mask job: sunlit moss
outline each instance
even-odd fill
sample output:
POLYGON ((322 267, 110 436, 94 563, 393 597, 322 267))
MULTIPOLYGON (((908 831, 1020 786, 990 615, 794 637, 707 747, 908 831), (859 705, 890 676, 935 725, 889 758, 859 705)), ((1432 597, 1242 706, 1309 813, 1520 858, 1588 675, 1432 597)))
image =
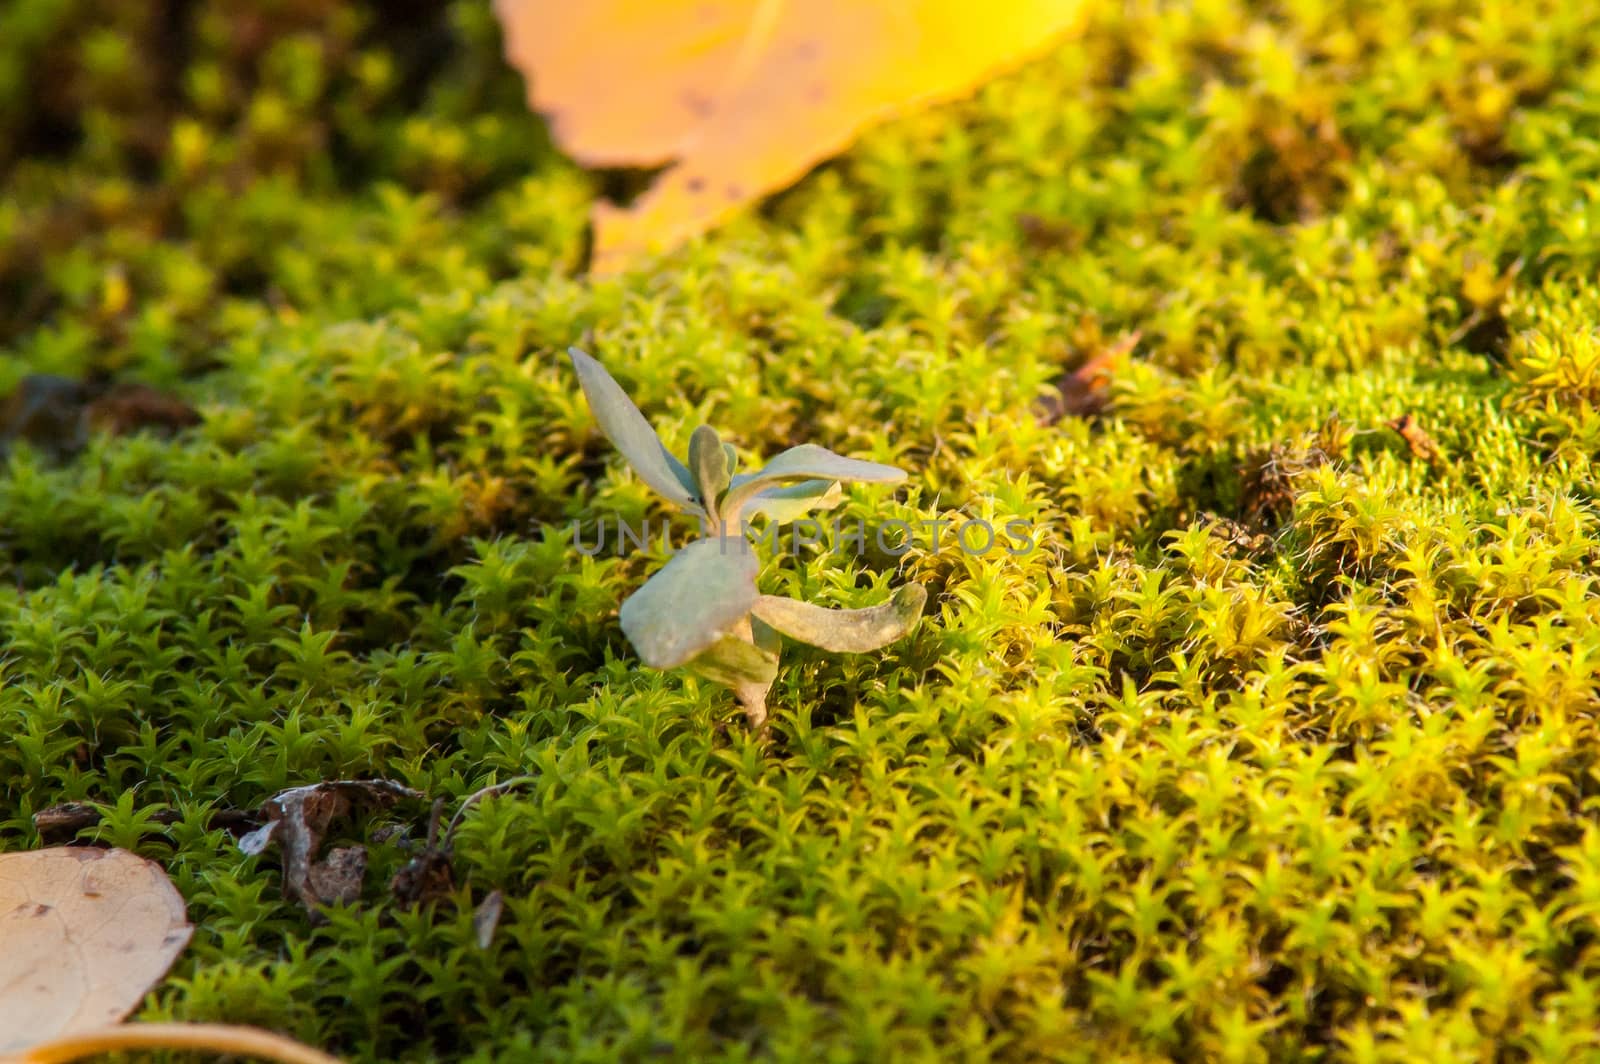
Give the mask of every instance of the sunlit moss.
POLYGON ((503 64, 487 3, 405 20, 351 5, 26 1, 0 15, 0 392, 29 372, 129 376, 178 391, 205 419, 178 438, 100 438, 66 462, 14 445, 0 470, 0 846, 37 845, 31 814, 61 801, 101 802, 105 821, 83 836, 139 849, 171 869, 199 926, 194 942, 142 1015, 262 1023, 362 1060, 1333 1058, 1400 1061, 1593 1055, 1600 994, 1595 458, 1600 448, 1600 67, 1587 59, 1600 13, 1559 1, 1377 5, 1102 4, 1082 40, 956 104, 894 123, 720 233, 617 280, 584 278, 584 212, 599 183, 556 157, 503 64), (763 589, 851 607, 910 579, 930 587, 929 619, 904 643, 859 659, 795 649, 772 688, 773 745, 763 749, 716 685, 642 669, 616 624, 617 605, 661 562, 659 551, 583 558, 571 522, 666 515, 600 439, 559 351, 578 340, 599 353, 676 451, 712 420, 747 461, 805 441, 913 471, 895 498, 853 493, 839 515, 866 521, 1025 517, 1039 530, 1030 555, 805 551, 767 564, 763 589), (267 859, 244 858, 208 817, 308 781, 382 775, 454 800, 495 779, 533 775, 530 787, 478 805, 457 839, 458 897, 427 912, 402 912, 382 887, 408 854, 375 842, 363 904, 313 931, 267 859), (1138 330, 1100 417, 1039 425, 1033 409, 1049 382, 1138 330), (475 946, 471 904, 502 889, 507 913, 489 951, 475 946), (1409 412, 1443 457, 1419 459, 1385 423, 1409 412))

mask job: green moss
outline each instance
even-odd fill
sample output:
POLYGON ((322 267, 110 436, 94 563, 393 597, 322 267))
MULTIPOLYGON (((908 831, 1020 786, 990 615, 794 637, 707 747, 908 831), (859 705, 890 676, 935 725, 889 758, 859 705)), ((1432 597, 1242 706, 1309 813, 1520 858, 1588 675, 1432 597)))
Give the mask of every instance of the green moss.
POLYGON ((102 803, 106 818, 82 837, 136 848, 172 870, 199 927, 193 944, 140 1015, 262 1023, 362 1060, 1354 1058, 1565 1060, 1596 1052, 1600 914, 1596 456, 1600 451, 1600 66, 1592 61, 1600 14, 1574 3, 1111 5, 1078 41, 960 104, 902 119, 711 238, 617 281, 583 278, 584 212, 597 183, 556 157, 502 64, 487 4, 403 18, 349 5, 28 1, 0 11, 0 389, 31 372, 119 374, 176 389, 206 416, 178 439, 100 438, 67 463, 14 446, 0 475, 0 847, 36 846, 31 814, 65 800, 102 803), (744 462, 806 440, 915 471, 895 500, 856 491, 843 514, 873 520, 1016 515, 1047 527, 1035 554, 805 554, 768 563, 763 588, 845 607, 916 579, 934 592, 918 634, 876 656, 795 652, 773 687, 774 745, 763 751, 716 685, 639 669, 614 614, 660 553, 580 558, 569 523, 662 513, 600 439, 558 352, 582 338, 602 356, 677 450, 704 420, 726 427, 744 462), (282 892, 273 860, 243 857, 208 817, 317 779, 381 774, 448 799, 523 773, 537 782, 475 808, 459 834, 457 903, 403 912, 381 887, 408 854, 376 843, 364 903, 316 929, 282 892), (1143 335, 1102 419, 1040 427, 1029 412, 1047 382, 1134 328, 1143 335), (507 915, 490 950, 473 945, 471 903, 502 889, 507 915), (1383 423, 1411 412, 1447 458, 1420 460, 1383 423))

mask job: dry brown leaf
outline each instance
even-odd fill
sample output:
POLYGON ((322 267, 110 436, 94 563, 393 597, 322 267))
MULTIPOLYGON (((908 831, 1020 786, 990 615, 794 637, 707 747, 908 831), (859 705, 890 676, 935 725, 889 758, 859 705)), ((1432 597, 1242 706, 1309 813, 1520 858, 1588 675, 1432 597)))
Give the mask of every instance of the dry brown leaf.
POLYGON ((669 166, 650 189, 628 209, 595 204, 594 271, 615 271, 642 254, 667 249, 721 222, 746 204, 797 179, 811 166, 843 149, 864 128, 898 111, 958 96, 997 72, 1031 57, 1079 21, 1087 8, 1081 0, 1020 0, 988 5, 959 0, 595 0, 577 4, 551 0, 495 0, 509 59, 527 77, 531 107, 548 115, 555 140, 579 162, 593 166, 669 166))
POLYGON ((170 433, 200 424, 200 415, 190 406, 174 396, 142 384, 127 383, 114 386, 105 393, 87 404, 83 412, 84 422, 92 429, 122 436, 145 428, 170 433))
POLYGON ((183 899, 159 866, 124 850, 62 847, 0 856, 0 1054, 18 1052, 39 1043, 104 1027, 125 1018, 164 975, 192 936, 183 899))
POLYGON ((275 842, 282 853, 285 890, 316 917, 321 905, 346 904, 358 898, 367 860, 365 850, 359 846, 335 849, 323 860, 316 857, 332 821, 349 813, 356 802, 385 808, 401 798, 421 798, 420 793, 389 780, 331 781, 294 788, 278 794, 262 807, 267 823, 239 840, 239 848, 247 854, 258 855, 275 842))
POLYGON ((1445 461, 1443 454, 1437 445, 1415 417, 1408 413, 1385 423, 1386 427, 1400 435, 1413 457, 1423 460, 1433 465, 1444 465, 1445 461))
POLYGON ((1054 424, 1066 416, 1093 417, 1103 412, 1108 401, 1111 382, 1141 338, 1138 330, 1125 334, 1093 355, 1082 365, 1058 379, 1055 386, 1058 394, 1047 398, 1039 404, 1039 420, 1046 425, 1054 424))

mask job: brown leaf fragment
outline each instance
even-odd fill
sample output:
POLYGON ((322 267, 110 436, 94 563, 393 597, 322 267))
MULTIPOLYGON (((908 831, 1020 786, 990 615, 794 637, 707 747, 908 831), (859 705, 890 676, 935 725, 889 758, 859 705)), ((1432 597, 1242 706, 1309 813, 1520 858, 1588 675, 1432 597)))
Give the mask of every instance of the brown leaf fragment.
POLYGON ((1308 472, 1343 459, 1347 447, 1349 432, 1337 414, 1327 417, 1315 433, 1292 442, 1280 442, 1248 454, 1235 469, 1240 481, 1240 517, 1248 530, 1256 534, 1273 530, 1289 517, 1293 510, 1296 494, 1295 482, 1308 472))
POLYGON ((1016 219, 1019 231, 1025 243, 1035 251, 1045 252, 1072 249, 1082 242, 1082 234, 1079 228, 1064 220, 1046 217, 1035 213, 1027 212, 1018 215, 1016 219))
POLYGON ((1136 330, 1122 336, 1093 355, 1082 365, 1058 379, 1056 386, 1057 395, 1048 397, 1040 402, 1037 414, 1042 425, 1053 425, 1066 416, 1089 418, 1097 416, 1104 411, 1108 401, 1110 383, 1140 339, 1141 333, 1136 330))
POLYGON ((308 880, 316 896, 329 905, 348 905, 358 900, 368 860, 366 849, 360 845, 332 849, 325 858, 312 864, 308 872, 308 880))
POLYGON ((1295 481, 1302 475, 1325 464, 1329 458, 1317 447, 1304 448, 1275 444, 1262 452, 1258 452, 1245 460, 1237 470, 1241 479, 1241 515, 1246 526, 1258 532, 1274 528, 1283 522, 1293 510, 1295 498, 1295 481))
POLYGON ((358 897, 366 865, 366 850, 359 846, 336 849, 323 860, 316 856, 333 821, 348 814, 358 804, 386 809, 402 798, 421 799, 420 793, 389 780, 364 781, 330 781, 286 790, 268 801, 261 809, 268 823, 240 839, 239 848, 247 854, 258 855, 275 841, 282 854, 285 893, 299 900, 316 920, 321 905, 348 903, 358 897))
POLYGON ((125 850, 61 847, 0 855, 0 1055, 20 1051, 49 1040, 90 1031, 121 1021, 166 973, 193 933, 182 897, 159 866, 125 850))
POLYGON ((473 920, 476 942, 479 948, 486 950, 490 947, 503 911, 504 897, 498 889, 491 891, 475 909, 473 920))
POLYGON ((483 799, 503 794, 509 790, 533 781, 531 777, 517 777, 479 789, 463 800, 447 827, 441 832, 444 799, 434 801, 429 821, 426 841, 419 853, 405 864, 392 878, 388 888, 401 907, 410 908, 441 901, 455 890, 455 881, 452 863, 455 835, 468 811, 483 799))
POLYGON ((193 408, 176 397, 142 384, 126 383, 114 386, 105 394, 88 402, 83 411, 84 422, 90 430, 107 432, 114 435, 123 435, 146 429, 169 433, 200 424, 201 418, 193 408))
POLYGON ((64 835, 70 836, 85 827, 92 826, 100 821, 101 815, 97 808, 87 803, 71 802, 49 807, 34 814, 33 819, 35 828, 42 838, 64 835))
POLYGON ((1408 413, 1384 423, 1386 427, 1400 435, 1413 457, 1426 461, 1432 465, 1445 465, 1445 458, 1437 445, 1413 415, 1408 413))
POLYGON ((391 879, 389 889, 396 901, 404 908, 414 908, 435 903, 450 895, 455 887, 450 854, 442 850, 427 849, 400 868, 391 879))
POLYGON ((194 409, 174 396, 143 384, 127 382, 113 384, 100 380, 83 382, 51 374, 37 374, 24 377, 10 395, 0 402, 0 442, 23 441, 60 459, 84 448, 92 431, 123 435, 149 428, 168 434, 200 423, 200 417, 194 409))
POLYGON ((895 114, 964 95, 990 77, 1038 55, 1089 14, 1082 0, 1017 0, 996 6, 953 0, 594 0, 582 3, 495 0, 509 62, 526 76, 531 106, 549 117, 553 139, 583 165, 665 167, 648 190, 625 208, 594 205, 593 271, 612 272, 718 225, 753 200, 796 181, 817 163, 844 149, 862 130, 895 114))

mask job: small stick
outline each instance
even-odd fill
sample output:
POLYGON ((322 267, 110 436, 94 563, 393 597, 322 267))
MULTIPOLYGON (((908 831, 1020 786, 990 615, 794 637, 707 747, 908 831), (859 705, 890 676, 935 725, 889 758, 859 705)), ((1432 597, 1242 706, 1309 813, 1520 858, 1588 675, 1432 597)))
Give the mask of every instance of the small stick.
POLYGON ((521 776, 483 788, 464 799, 445 831, 442 848, 445 852, 449 852, 453 845, 454 836, 465 814, 472 805, 485 798, 502 794, 515 787, 535 780, 534 776, 521 776))
POLYGON ((62 1064, 101 1054, 139 1049, 203 1050, 248 1056, 288 1064, 340 1064, 337 1058, 287 1038, 259 1028, 221 1024, 135 1023, 59 1038, 25 1050, 20 1057, 8 1058, 16 1064, 62 1064))

